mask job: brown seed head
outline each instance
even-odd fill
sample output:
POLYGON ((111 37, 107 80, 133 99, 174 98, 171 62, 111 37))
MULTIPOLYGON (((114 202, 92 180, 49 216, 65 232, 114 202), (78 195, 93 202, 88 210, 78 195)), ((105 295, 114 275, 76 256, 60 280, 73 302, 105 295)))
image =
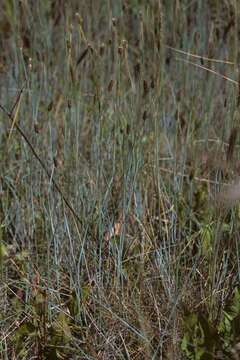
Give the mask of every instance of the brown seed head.
POLYGON ((118 54, 121 56, 123 53, 123 47, 120 47, 119 45, 118 50, 118 54))
POLYGON ((57 168, 58 166, 58 161, 56 156, 54 156, 53 159, 54 163, 54 167, 57 168))
POLYGON ((140 61, 138 61, 134 67, 134 74, 136 79, 138 79, 140 74, 141 68, 140 61))
POLYGON ((112 79, 109 83, 108 87, 108 91, 111 92, 113 87, 114 82, 112 79))
POLYGON ((69 39, 66 41, 66 43, 68 51, 71 49, 71 43, 69 39))
POLYGON ((124 50, 126 49, 128 45, 127 40, 122 40, 122 46, 124 50))
POLYGON ((104 54, 105 49, 105 45, 106 44, 102 43, 99 48, 99 52, 100 56, 103 56, 104 54))
POLYGON ((37 123, 34 123, 34 129, 35 133, 39 134, 39 127, 37 123))
POLYGON ((149 90, 149 88, 146 80, 143 80, 143 96, 145 97, 147 94, 149 90))
POLYGON ((154 78, 152 75, 151 80, 151 82, 150 86, 153 90, 155 86, 154 78))
POLYGON ((94 50, 93 46, 89 43, 88 44, 88 51, 89 49, 92 55, 94 51, 94 50))
POLYGON ((112 22, 113 26, 117 26, 117 19, 116 18, 112 18, 112 22))
POLYGON ((144 123, 147 118, 147 111, 145 110, 143 114, 143 118, 142 116, 144 123))
POLYGON ((53 99, 49 104, 47 108, 48 112, 50 112, 52 110, 53 106, 53 99))

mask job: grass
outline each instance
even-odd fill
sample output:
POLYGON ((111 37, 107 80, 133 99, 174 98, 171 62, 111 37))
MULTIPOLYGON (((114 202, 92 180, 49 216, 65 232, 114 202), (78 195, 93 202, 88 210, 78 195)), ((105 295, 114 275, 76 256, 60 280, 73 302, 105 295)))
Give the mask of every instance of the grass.
POLYGON ((0 274, 1 278, 0 351, 3 359, 238 359, 240 302, 239 283, 240 268, 239 255, 239 233, 240 215, 238 187, 236 183, 239 171, 239 143, 238 126, 239 110, 238 29, 239 7, 237 2, 211 1, 126 1, 71 2, 71 6, 63 1, 17 2, 13 0, 3 0, 0 6, 1 51, 0 56, 1 109, 0 136, 0 274))

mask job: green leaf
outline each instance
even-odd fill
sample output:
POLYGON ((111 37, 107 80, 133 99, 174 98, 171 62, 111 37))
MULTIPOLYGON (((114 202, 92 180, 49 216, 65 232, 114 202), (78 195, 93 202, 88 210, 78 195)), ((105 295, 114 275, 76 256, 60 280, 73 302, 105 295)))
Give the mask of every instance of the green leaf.
POLYGON ((240 296, 239 291, 237 287, 235 287, 233 293, 234 293, 233 297, 228 303, 223 311, 223 319, 218 327, 219 335, 220 333, 221 337, 223 345, 222 345, 224 350, 230 353, 232 344, 239 342, 240 338, 240 324, 239 326, 240 318, 240 296))
POLYGON ((72 335, 71 334, 71 330, 68 324, 69 319, 64 312, 60 312, 54 322, 53 327, 55 335, 54 338, 54 343, 57 344, 65 344, 69 343, 70 340, 72 335))
POLYGON ((211 230, 207 225, 200 230, 201 246, 202 244, 201 251, 201 252, 203 256, 208 255, 208 257, 212 249, 211 248, 211 235, 212 231, 211 230))

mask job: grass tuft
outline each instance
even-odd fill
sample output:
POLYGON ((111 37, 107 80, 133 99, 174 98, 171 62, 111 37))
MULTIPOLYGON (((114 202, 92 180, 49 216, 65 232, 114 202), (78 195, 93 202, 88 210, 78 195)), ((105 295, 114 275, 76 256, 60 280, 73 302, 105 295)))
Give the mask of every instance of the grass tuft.
POLYGON ((240 213, 238 120, 239 116, 239 76, 237 43, 239 10, 236 2, 191 2, 181 1, 81 2, 74 0, 67 6, 64 1, 20 2, 5 0, 0 4, 0 84, 0 154, 0 302, 2 310, 0 316, 0 359, 43 359, 239 359, 239 281, 240 277, 239 244, 240 213))

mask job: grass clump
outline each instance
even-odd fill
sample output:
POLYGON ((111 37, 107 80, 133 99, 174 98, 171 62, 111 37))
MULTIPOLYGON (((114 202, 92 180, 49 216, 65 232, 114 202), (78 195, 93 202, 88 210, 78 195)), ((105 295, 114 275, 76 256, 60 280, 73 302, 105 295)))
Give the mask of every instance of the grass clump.
POLYGON ((1 312, 0 317, 1 339, 0 346, 1 358, 32 359, 238 359, 239 337, 239 186, 237 182, 239 167, 238 137, 239 89, 237 58, 237 21, 239 13, 236 2, 190 2, 183 1, 71 2, 55 1, 35 2, 4 0, 0 6, 1 53, 0 58, 1 105, 0 140, 0 240, 1 312))

